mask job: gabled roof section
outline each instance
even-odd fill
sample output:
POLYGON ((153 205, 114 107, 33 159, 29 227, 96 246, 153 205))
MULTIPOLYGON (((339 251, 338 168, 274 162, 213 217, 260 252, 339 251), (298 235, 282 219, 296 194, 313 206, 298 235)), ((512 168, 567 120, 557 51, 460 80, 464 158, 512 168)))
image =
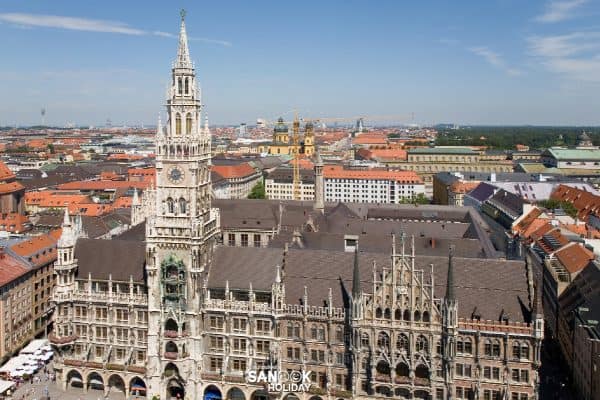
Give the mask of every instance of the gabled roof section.
POLYGON ((594 258, 593 253, 589 250, 577 243, 572 242, 555 252, 555 255, 567 271, 571 274, 575 274, 579 272, 589 264, 594 258))

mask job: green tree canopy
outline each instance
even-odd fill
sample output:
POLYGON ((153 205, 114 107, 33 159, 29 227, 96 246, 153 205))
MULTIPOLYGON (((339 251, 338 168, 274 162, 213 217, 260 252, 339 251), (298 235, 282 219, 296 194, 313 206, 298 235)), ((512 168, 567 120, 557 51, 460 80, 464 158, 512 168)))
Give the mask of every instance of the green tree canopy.
POLYGON ((260 181, 253 187, 249 195, 248 196, 249 199, 265 199, 266 195, 264 185, 262 181, 260 181))

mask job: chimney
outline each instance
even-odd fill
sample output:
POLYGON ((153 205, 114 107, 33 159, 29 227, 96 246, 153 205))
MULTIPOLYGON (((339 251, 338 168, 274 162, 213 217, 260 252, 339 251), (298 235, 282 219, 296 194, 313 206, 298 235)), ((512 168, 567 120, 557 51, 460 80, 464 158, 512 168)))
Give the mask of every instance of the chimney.
POLYGON ((431 238, 430 241, 430 246, 432 249, 435 248, 436 244, 435 242, 435 238, 431 238))

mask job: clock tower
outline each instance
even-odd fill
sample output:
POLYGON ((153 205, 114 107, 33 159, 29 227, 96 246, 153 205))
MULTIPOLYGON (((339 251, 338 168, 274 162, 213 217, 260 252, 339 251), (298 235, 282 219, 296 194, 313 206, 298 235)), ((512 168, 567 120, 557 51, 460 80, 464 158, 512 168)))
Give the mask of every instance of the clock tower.
POLYGON ((202 107, 200 91, 196 78, 194 65, 190 58, 185 23, 185 12, 182 10, 178 52, 172 66, 170 83, 167 93, 166 106, 168 118, 164 130, 159 119, 156 135, 156 168, 157 186, 153 195, 155 200, 154 209, 146 224, 146 268, 148 283, 148 361, 146 375, 149 383, 148 396, 158 395, 162 398, 180 397, 193 399, 199 385, 199 369, 201 361, 200 306, 203 282, 208 271, 218 231, 218 210, 211 208, 210 158, 211 154, 208 123, 202 124, 202 107))

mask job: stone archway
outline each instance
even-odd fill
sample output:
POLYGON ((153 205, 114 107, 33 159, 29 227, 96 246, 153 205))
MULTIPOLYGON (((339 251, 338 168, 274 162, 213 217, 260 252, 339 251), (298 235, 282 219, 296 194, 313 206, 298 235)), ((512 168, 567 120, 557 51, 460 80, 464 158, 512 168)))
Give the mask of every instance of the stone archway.
POLYGON ((181 400, 185 399, 185 390, 183 382, 177 377, 172 377, 168 382, 166 386, 167 388, 167 400, 181 400))
POLYGON ((229 400, 245 400, 245 396, 242 390, 236 387, 232 387, 227 393, 226 399, 229 400))
POLYGON ((126 395, 126 392, 125 383, 122 377, 116 374, 114 374, 109 377, 108 382, 108 390, 111 391, 115 391, 120 392, 126 395))
POLYGON ((140 396, 141 397, 146 395, 147 388, 145 383, 144 380, 137 376, 133 378, 130 381, 129 387, 130 395, 136 396, 140 396))
POLYGON ((222 395, 220 389, 214 385, 209 385, 209 386, 205 388, 204 392, 203 397, 204 400, 222 400, 222 395))
POLYGON ((264 390, 257 390, 253 392, 251 396, 251 400, 268 400, 269 398, 269 393, 264 390))
POLYGON ((292 393, 288 393, 283 399, 284 400, 300 400, 298 396, 292 393))
POLYGON ((92 389, 93 390, 104 390, 104 380, 100 374, 96 372, 91 372, 87 377, 86 382, 86 386, 88 390, 92 389))
POLYGON ((66 378, 66 383, 67 387, 72 387, 83 388, 84 386, 83 378, 80 372, 76 370, 72 370, 67 373, 66 378))

